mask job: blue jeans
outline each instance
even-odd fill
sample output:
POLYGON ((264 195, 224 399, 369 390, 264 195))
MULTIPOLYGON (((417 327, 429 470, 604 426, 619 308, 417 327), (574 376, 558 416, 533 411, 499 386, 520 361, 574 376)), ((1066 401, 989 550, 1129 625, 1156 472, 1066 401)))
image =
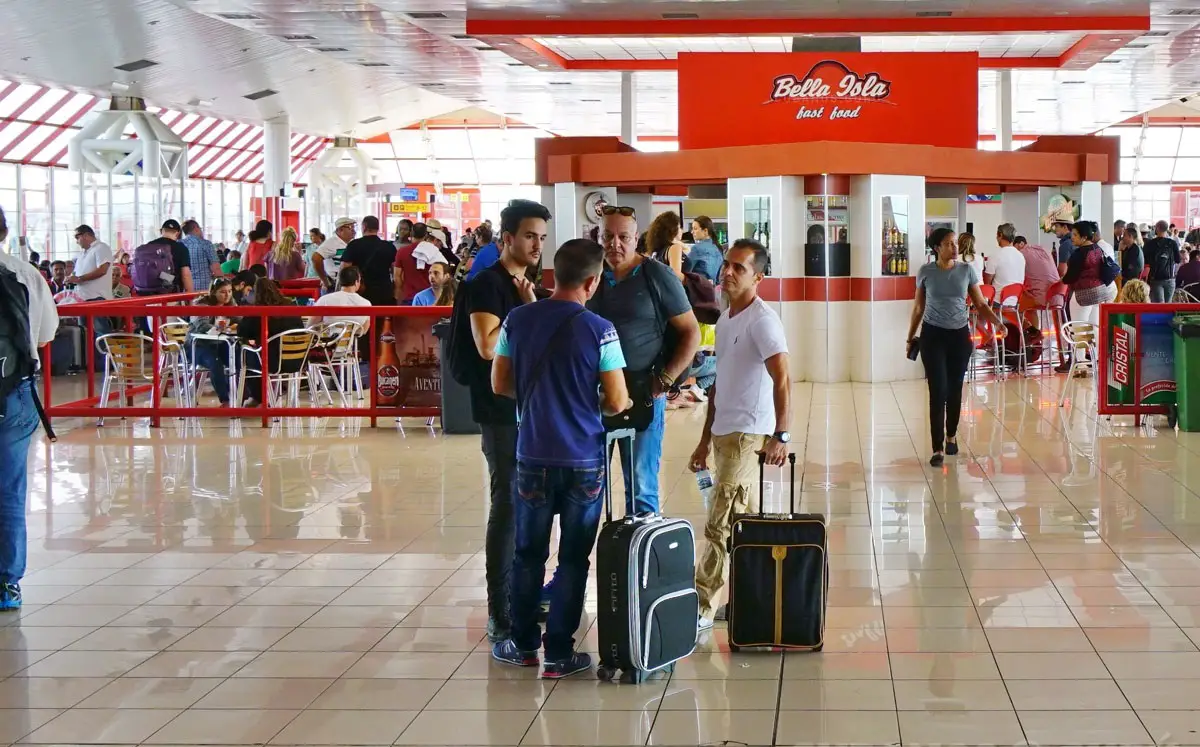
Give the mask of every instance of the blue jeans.
POLYGON ((698 365, 694 365, 689 368, 687 376, 696 378, 696 384, 700 389, 707 390, 714 384, 716 379, 717 361, 715 354, 704 354, 702 362, 698 365))
POLYGON ((33 401, 33 382, 25 381, 9 394, 5 402, 5 415, 0 420, 0 583, 18 583, 25 573, 27 548, 26 508, 27 480, 27 460, 31 438, 40 420, 33 401))
POLYGON ((626 515, 638 513, 658 512, 660 503, 659 496, 659 471, 662 457, 665 423, 666 401, 665 397, 656 397, 654 401, 654 415, 651 425, 644 431, 638 432, 634 440, 634 450, 636 457, 636 466, 631 470, 627 439, 620 441, 619 445, 626 497, 626 515), (631 475, 636 472, 636 496, 631 485, 631 475))
POLYGON ((596 539, 603 502, 604 468, 540 467, 518 462, 515 500, 516 532, 513 564, 511 607, 513 641, 522 651, 536 651, 542 641, 538 617, 554 516, 559 515, 560 537, 557 568, 551 594, 551 603, 544 641, 545 657, 549 662, 570 658, 574 649, 574 633, 581 621, 590 565, 589 556, 596 539))
POLYGON ((227 369, 229 347, 224 343, 213 343, 205 341, 197 341, 194 350, 194 359, 191 363, 204 367, 209 371, 212 384, 220 402, 227 405, 230 401, 229 380, 227 369))

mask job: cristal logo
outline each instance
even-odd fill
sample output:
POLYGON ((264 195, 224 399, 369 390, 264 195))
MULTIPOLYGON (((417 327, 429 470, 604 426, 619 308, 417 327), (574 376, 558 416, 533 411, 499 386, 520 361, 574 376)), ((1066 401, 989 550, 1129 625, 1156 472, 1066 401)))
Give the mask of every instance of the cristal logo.
POLYGON ((797 100, 827 100, 882 101, 887 99, 891 92, 891 83, 873 72, 862 77, 838 61, 826 60, 815 64, 806 75, 799 78, 790 74, 778 76, 774 80, 770 102, 797 100))
POLYGON ((1123 326, 1115 326, 1113 330, 1113 356, 1112 377, 1114 382, 1122 386, 1129 386, 1129 371, 1131 340, 1130 331, 1123 326))

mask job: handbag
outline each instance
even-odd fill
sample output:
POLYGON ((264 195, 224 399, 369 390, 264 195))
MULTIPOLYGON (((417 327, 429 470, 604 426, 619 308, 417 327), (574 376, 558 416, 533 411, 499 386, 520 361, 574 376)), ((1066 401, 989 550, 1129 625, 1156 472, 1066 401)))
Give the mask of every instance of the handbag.
POLYGON ((627 410, 614 416, 604 416, 602 420, 606 432, 612 432, 624 429, 632 429, 639 432, 648 429, 653 422, 654 414, 653 382, 656 374, 653 369, 640 371, 632 371, 625 369, 624 375, 632 406, 627 410))

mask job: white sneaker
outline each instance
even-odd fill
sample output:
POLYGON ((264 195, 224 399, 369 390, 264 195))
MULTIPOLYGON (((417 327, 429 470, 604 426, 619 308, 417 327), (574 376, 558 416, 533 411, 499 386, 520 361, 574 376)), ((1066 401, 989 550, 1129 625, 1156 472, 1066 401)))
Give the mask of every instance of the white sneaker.
POLYGON ((698 631, 703 631, 710 630, 713 626, 713 620, 705 617, 701 615, 698 618, 698 626, 697 624, 698 631))

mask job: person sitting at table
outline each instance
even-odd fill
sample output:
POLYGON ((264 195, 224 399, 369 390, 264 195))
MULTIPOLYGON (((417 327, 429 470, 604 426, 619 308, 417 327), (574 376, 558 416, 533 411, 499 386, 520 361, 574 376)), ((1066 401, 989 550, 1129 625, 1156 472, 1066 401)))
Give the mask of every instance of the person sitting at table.
POLYGON ((254 287, 259 277, 249 270, 241 270, 231 278, 234 301, 237 305, 252 305, 254 302, 253 291, 254 287))
POLYGON ((192 316, 188 331, 188 339, 193 358, 192 363, 208 370, 213 388, 222 407, 229 405, 229 379, 227 371, 229 347, 226 342, 210 339, 196 339, 196 335, 224 334, 233 324, 229 317, 218 314, 216 310, 234 307, 232 282, 226 278, 218 278, 213 280, 208 293, 197 300, 194 305, 214 307, 214 316, 192 316))
MULTIPOLYGON (((362 288, 361 273, 357 267, 342 267, 338 273, 338 290, 324 295, 314 303, 313 307, 358 307, 371 306, 371 302, 359 293, 362 288)), ((359 324, 361 328, 360 335, 366 332, 370 327, 371 318, 367 316, 314 316, 305 318, 305 323, 309 325, 320 323, 329 323, 341 321, 347 321, 359 324)))
MULTIPOLYGON (((237 336, 243 346, 260 347, 264 341, 284 332, 303 329, 304 325, 301 316, 271 316, 269 317, 245 317, 239 325, 237 336)), ((294 305, 292 300, 283 295, 277 283, 267 278, 258 278, 254 288, 255 306, 275 306, 288 307, 294 305)), ((246 397, 243 407, 256 407, 261 404, 260 397, 262 382, 258 374, 244 376, 246 397)), ((255 351, 247 351, 245 360, 249 366, 262 368, 261 355, 255 351)), ((280 340, 273 340, 268 351, 268 361, 277 361, 280 354, 280 340)), ((277 368, 275 364, 269 364, 273 370, 277 368)))

